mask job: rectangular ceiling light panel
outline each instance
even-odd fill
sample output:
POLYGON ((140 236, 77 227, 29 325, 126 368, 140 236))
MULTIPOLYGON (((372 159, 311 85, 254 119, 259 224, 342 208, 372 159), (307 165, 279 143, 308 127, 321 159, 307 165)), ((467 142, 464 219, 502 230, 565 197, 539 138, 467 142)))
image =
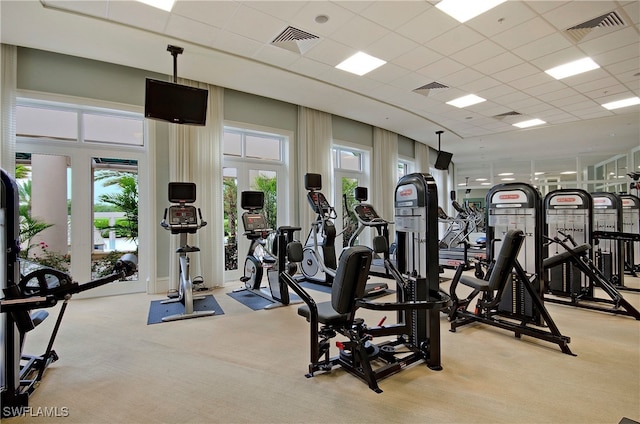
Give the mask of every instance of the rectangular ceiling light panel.
POLYGON ((506 1, 507 0, 442 0, 435 6, 440 10, 462 23, 467 21, 493 8, 506 1))
POLYGON ((625 99, 604 104, 602 104, 603 107, 609 110, 611 110, 626 107, 640 104, 640 97, 634 97, 626 99, 625 99))
POLYGON ((369 55, 363 52, 358 52, 336 66, 336 68, 361 76, 385 64, 387 62, 385 61, 369 55))
POLYGON ((587 57, 582 59, 567 63, 550 69, 545 71, 545 72, 553 77, 558 80, 582 73, 601 67, 590 58, 587 57))
POLYGON ((486 101, 486 99, 480 97, 472 94, 465 96, 455 99, 451 101, 447 102, 447 104, 460 108, 462 108, 476 104, 486 101))
POLYGON ((534 119, 525 121, 513 124, 513 126, 515 126, 519 128, 526 128, 539 125, 545 124, 546 122, 539 119, 534 119))

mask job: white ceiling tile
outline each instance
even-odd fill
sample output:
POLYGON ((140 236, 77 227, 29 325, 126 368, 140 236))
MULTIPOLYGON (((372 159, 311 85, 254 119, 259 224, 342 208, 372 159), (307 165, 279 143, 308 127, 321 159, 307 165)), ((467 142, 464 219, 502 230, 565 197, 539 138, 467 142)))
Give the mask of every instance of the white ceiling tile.
POLYGON ((501 83, 493 78, 484 76, 468 83, 459 84, 459 88, 460 88, 471 93, 474 93, 478 95, 479 92, 483 92, 491 88, 501 85, 501 83))
POLYGON ((566 88, 566 84, 562 83, 563 82, 556 80, 552 80, 554 81, 549 81, 542 84, 523 89, 523 91, 533 96, 539 96, 544 94, 558 91, 566 88))
POLYGON ((546 70, 567 63, 587 57, 581 50, 576 47, 569 47, 531 60, 530 63, 538 67, 542 70, 546 70))
POLYGON ((470 20, 467 24, 472 28, 485 36, 489 37, 517 26, 537 16, 524 2, 514 1, 508 1, 470 20))
POLYGON ((540 94, 537 97, 541 100, 548 103, 552 102, 558 99, 574 96, 578 94, 578 92, 572 88, 566 86, 565 88, 552 91, 546 93, 540 94))
POLYGON ((172 14, 181 16, 210 25, 222 28, 231 18, 239 8, 239 3, 232 1, 218 1, 214 2, 202 1, 177 1, 172 10, 172 14))
POLYGON ((413 19, 404 24, 395 31, 419 43, 430 47, 430 45, 425 43, 435 38, 452 30, 458 26, 457 21, 447 17, 436 8, 432 8, 418 15, 413 19))
POLYGON ((331 2, 339 6, 358 14, 362 13, 362 12, 373 4, 377 2, 377 0, 368 1, 362 0, 356 0, 358 1, 350 0, 343 1, 339 0, 332 0, 331 2))
POLYGON ((617 84, 617 80, 607 75, 602 78, 598 78, 579 84, 573 84, 573 88, 581 92, 586 92, 601 89, 608 87, 613 86, 617 84))
POLYGON ((357 52, 353 48, 340 44, 330 39, 322 39, 315 46, 305 53, 306 57, 310 58, 334 67, 335 66, 352 55, 357 52))
POLYGON ((541 14, 557 8, 569 3, 571 1, 551 0, 539 0, 535 1, 531 1, 527 2, 527 6, 536 12, 541 14))
POLYGON ((464 68, 463 65, 447 57, 443 57, 443 58, 433 63, 418 70, 417 72, 433 80, 437 80, 443 78, 444 76, 452 74, 464 68))
POLYGON ((536 39, 530 43, 521 46, 513 49, 512 52, 525 60, 532 60, 572 46, 572 45, 562 34, 555 33, 536 39))
MULTIPOLYGON (((591 91, 584 91, 583 94, 591 98, 600 103, 601 99, 611 95, 615 95, 623 93, 628 93, 628 89, 623 85, 619 84, 614 84, 616 85, 601 88, 591 91)), ((606 102, 601 102, 602 103, 606 102)))
POLYGON ((471 68, 464 68, 456 72, 445 75, 440 78, 440 82, 441 82, 448 86, 460 88, 461 85, 472 82, 481 78, 485 75, 476 71, 471 68))
POLYGON ((389 83, 410 73, 410 71, 405 68, 400 67, 392 63, 387 63, 365 75, 364 77, 372 79, 381 82, 385 83, 389 83))
POLYGON ((314 78, 317 78, 326 73, 333 70, 333 66, 328 65, 306 57, 299 57, 296 61, 289 65, 289 69, 294 72, 314 78))
POLYGON ((55 1, 47 0, 43 2, 44 4, 51 7, 74 11, 79 13, 102 18, 107 18, 109 0, 73 0, 55 1))
POLYGON ((289 69, 289 66, 295 62, 300 58, 300 55, 286 49, 271 45, 263 45, 252 57, 253 59, 287 69, 289 69))
POLYGON ((626 60, 616 63, 607 66, 607 70, 614 75, 630 73, 633 74, 640 71, 640 61, 637 57, 635 58, 626 60))
MULTIPOLYGON (((277 18, 281 20, 289 21, 295 17, 305 5, 305 1, 280 1, 260 0, 258 1, 242 1, 243 5, 250 7, 277 18)), ((217 1, 215 2, 208 2, 211 3, 226 3, 223 1, 217 1)), ((180 1, 176 2, 180 4, 180 1)))
POLYGON ((580 24, 584 22, 614 10, 616 6, 614 2, 610 1, 573 1, 543 14, 543 17, 547 20, 559 30, 564 30, 580 24))
POLYGON ((613 48, 610 50, 594 56, 592 59, 601 66, 605 66, 623 61, 629 59, 635 59, 640 65, 640 49, 635 46, 624 46, 617 48, 613 48))
POLYGON ((579 117, 584 120, 601 118, 604 117, 610 116, 612 115, 611 111, 609 111, 606 109, 601 107, 600 110, 595 110, 589 113, 586 113, 588 112, 578 114, 579 117))
POLYGON ((440 52, 446 55, 451 55, 456 52, 478 43, 484 39, 481 35, 465 26, 458 26, 431 40, 425 44, 428 47, 435 48, 440 52))
POLYGON ((509 52, 505 52, 494 57, 489 60, 477 63, 472 67, 479 71, 488 75, 492 75, 498 72, 518 65, 523 63, 522 59, 509 52))
POLYGON ((442 55, 432 50, 422 46, 420 46, 403 54, 402 54, 394 59, 394 63, 398 65, 406 68, 412 71, 416 71, 443 58, 442 55))
POLYGON ((590 55, 595 55, 610 50, 611 46, 629 46, 632 48, 637 48, 638 36, 637 30, 632 26, 612 32, 610 32, 605 35, 599 37, 579 44, 580 48, 590 55))
POLYGON ((540 111, 541 110, 545 110, 548 106, 537 99, 530 97, 517 101, 511 102, 510 105, 513 109, 524 114, 523 110, 527 108, 534 108, 538 107, 540 111), (540 107, 544 105, 544 108, 540 107))
POLYGON ((478 95, 489 100, 493 99, 510 94, 514 93, 514 92, 518 91, 506 84, 501 84, 490 88, 481 90, 476 93, 478 95))
POLYGON ((566 105, 567 106, 580 103, 588 101, 593 102, 585 96, 581 94, 578 94, 573 96, 560 98, 549 102, 551 104, 556 107, 566 109, 566 105))
POLYGON ((108 18, 111 20, 128 24, 137 27, 157 32, 163 32, 169 18, 169 13, 165 11, 134 1, 112 1, 109 5, 108 18))
POLYGON ((391 85, 400 89, 403 91, 411 91, 431 82, 435 80, 427 78, 423 75, 416 73, 410 73, 390 82, 390 86, 391 85))
POLYGON ((260 43, 242 36, 228 32, 220 32, 216 38, 212 41, 211 46, 224 51, 232 52, 235 54, 251 57, 259 51, 264 45, 264 43, 260 43))
POLYGON ((350 46, 361 51, 365 51, 366 47, 385 35, 390 31, 362 17, 356 16, 345 25, 332 33, 330 38, 342 44, 350 46))
POLYGON ((538 39, 549 35, 555 32, 555 29, 542 18, 536 17, 517 26, 502 32, 491 37, 492 40, 506 49, 513 49, 530 43, 538 39))
POLYGON ((493 77, 503 82, 504 83, 508 83, 515 80, 528 76, 539 73, 540 69, 537 68, 528 63, 523 63, 514 67, 506 69, 502 71, 492 74, 493 77))
POLYGON ((366 47, 366 52, 371 55, 389 61, 405 54, 406 53, 422 47, 413 41, 394 32, 388 32, 387 34, 372 43, 366 47))
POLYGON ((471 66, 482 63, 493 62, 494 58, 507 52, 504 49, 491 41, 487 39, 485 39, 474 45, 466 48, 457 52, 452 55, 453 59, 467 66, 471 66))
POLYGON ((414 1, 399 1, 395 0, 392 5, 390 1, 379 1, 371 2, 372 4, 361 12, 362 16, 376 23, 392 30, 401 26, 411 20, 431 7, 430 5, 424 2, 414 1))
POLYGON ((522 90, 542 84, 544 84, 552 80, 552 77, 546 74, 542 73, 537 73, 509 82, 509 85, 517 89, 522 90))
POLYGON ((287 22, 273 17, 262 12, 242 5, 229 20, 224 27, 225 30, 262 43, 270 43, 288 26, 287 22))
POLYGON ((586 84, 599 79, 605 78, 611 75, 601 68, 593 70, 584 73, 565 78, 561 80, 561 81, 570 86, 574 87, 578 86, 582 84, 586 84))
POLYGON ((311 1, 306 3, 302 9, 290 20, 289 24, 320 36, 329 36, 335 31, 348 23, 356 14, 346 9, 331 2, 325 1, 311 1), (330 19, 324 23, 316 23, 315 18, 319 15, 326 15, 330 19))
POLYGON ((519 91, 515 91, 506 95, 495 98, 491 100, 497 104, 503 105, 509 108, 513 109, 511 105, 516 102, 524 100, 530 98, 527 94, 519 91))
POLYGON ((165 33, 173 37, 191 41, 207 46, 210 46, 213 41, 219 36, 221 29, 196 21, 175 14, 171 14, 166 27, 165 33))
POLYGON ((636 1, 632 1, 625 5, 623 7, 624 12, 631 18, 631 23, 636 24, 640 24, 640 2, 636 1))

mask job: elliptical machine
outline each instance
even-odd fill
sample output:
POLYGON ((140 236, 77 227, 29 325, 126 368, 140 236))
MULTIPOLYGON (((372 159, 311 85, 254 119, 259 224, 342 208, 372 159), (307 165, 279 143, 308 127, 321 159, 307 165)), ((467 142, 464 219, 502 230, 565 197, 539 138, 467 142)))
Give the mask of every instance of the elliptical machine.
MULTIPOLYGON (((364 202, 368 201, 368 189, 365 187, 356 187, 354 191, 354 196, 358 203, 354 206, 353 211, 357 219, 359 226, 349 239, 349 247, 357 245, 357 240, 361 233, 367 228, 375 229, 375 235, 384 237, 386 241, 387 246, 389 246, 389 225, 394 223, 381 218, 372 205, 364 202)), ((385 264, 385 260, 390 260, 390 254, 389 249, 385 249, 382 258, 375 252, 370 268, 370 274, 373 274, 389 278, 393 278, 385 264)))
POLYGON ((260 211, 264 208, 264 193, 260 191, 242 191, 241 196, 241 206, 245 211, 242 216, 243 225, 245 230, 244 235, 250 240, 250 246, 245 260, 244 275, 240 280, 245 283, 245 287, 234 291, 246 290, 272 302, 263 309, 269 309, 301 302, 299 301, 291 302, 287 285, 279 281, 279 272, 286 272, 290 275, 294 275, 297 271, 297 265, 287 261, 286 250, 288 244, 292 242, 296 231, 300 231, 301 227, 283 226, 279 227, 275 233, 268 226, 265 215, 260 211), (275 257, 270 254, 265 246, 268 238, 273 237, 273 251, 276 255, 275 257), (265 267, 267 272, 268 287, 261 287, 262 279, 265 267))
POLYGON ((170 182, 168 186, 168 198, 170 203, 177 203, 164 210, 164 216, 160 224, 164 228, 174 234, 180 234, 179 246, 175 253, 178 253, 179 269, 178 296, 161 302, 165 304, 179 302, 184 305, 184 313, 167 316, 162 318, 164 322, 215 315, 215 311, 208 310, 202 311, 194 311, 194 300, 200 300, 205 296, 193 296, 193 284, 189 272, 190 260, 188 254, 201 251, 197 246, 188 246, 187 235, 196 233, 196 231, 208 224, 202 218, 201 210, 189 204, 196 201, 196 183, 184 182, 170 182), (167 214, 170 219, 167 223, 167 214))
MULTIPOLYGON (((321 174, 307 173, 305 177, 305 187, 308 191, 307 196, 308 203, 317 216, 315 221, 311 224, 311 228, 303 249, 303 260, 301 264, 301 269, 304 279, 311 282, 323 285, 332 286, 337 266, 335 245, 336 229, 333 220, 337 218, 337 213, 320 190, 322 189, 321 174)), ((389 287, 384 283, 368 283, 365 289, 365 296, 377 295, 385 291, 389 287)))

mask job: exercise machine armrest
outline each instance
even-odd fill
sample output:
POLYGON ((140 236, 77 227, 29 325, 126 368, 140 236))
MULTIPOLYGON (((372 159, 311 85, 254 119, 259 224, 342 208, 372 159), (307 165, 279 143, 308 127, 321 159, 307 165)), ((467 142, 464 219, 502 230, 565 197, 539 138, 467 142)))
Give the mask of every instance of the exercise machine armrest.
POLYGON ((317 318, 318 312, 317 304, 314 300, 302 287, 294 278, 285 272, 281 272, 279 278, 281 279, 298 295, 309 308, 311 315, 317 318))
POLYGON ((27 311, 33 309, 47 308, 55 306, 58 300, 52 295, 42 296, 26 298, 10 299, 0 299, 0 312, 5 313, 10 313, 22 311, 27 311))

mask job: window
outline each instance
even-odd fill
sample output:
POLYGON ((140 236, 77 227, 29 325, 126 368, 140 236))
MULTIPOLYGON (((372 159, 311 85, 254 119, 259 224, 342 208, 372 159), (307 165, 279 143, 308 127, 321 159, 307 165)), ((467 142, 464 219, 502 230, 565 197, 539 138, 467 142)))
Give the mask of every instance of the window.
POLYGON ((149 247, 140 237, 138 228, 143 228, 147 218, 137 215, 139 202, 146 200, 146 177, 139 174, 140 166, 146 167, 147 155, 145 144, 145 121, 142 113, 86 105, 18 98, 16 110, 16 171, 21 170, 24 193, 23 224, 38 220, 46 227, 23 243, 31 259, 51 261, 82 283, 109 273, 114 263, 123 252, 134 251, 138 254, 139 272, 128 281, 110 284, 85 293, 89 296, 145 291, 149 262, 149 247))
POLYGON ((243 210, 240 201, 242 192, 249 190, 263 191, 265 202, 263 212, 271 228, 276 229, 278 225, 288 225, 289 197, 283 194, 288 191, 288 170, 286 162, 286 149, 288 145, 288 136, 267 131, 229 126, 225 127, 223 145, 224 158, 223 177, 224 209, 225 259, 225 280, 238 280, 244 271, 245 255, 249 248, 249 241, 243 236, 242 219, 243 210))

